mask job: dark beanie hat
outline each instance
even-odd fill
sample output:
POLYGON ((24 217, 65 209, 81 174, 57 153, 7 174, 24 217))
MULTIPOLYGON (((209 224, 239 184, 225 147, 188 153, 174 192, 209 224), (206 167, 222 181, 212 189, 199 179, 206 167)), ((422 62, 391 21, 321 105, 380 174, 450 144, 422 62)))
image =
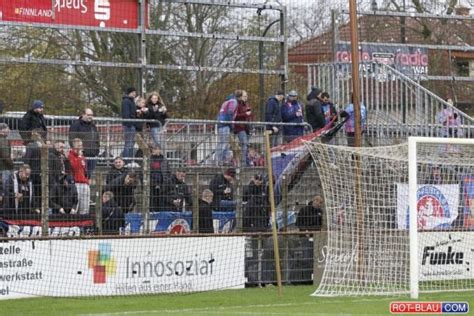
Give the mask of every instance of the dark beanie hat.
POLYGON ((322 91, 321 89, 314 87, 312 87, 311 90, 307 96, 307 100, 309 101, 316 98, 322 91))
POLYGON ((33 101, 32 105, 32 109, 44 108, 44 104, 43 101, 39 100, 34 100, 36 101, 33 101))
POLYGON ((128 95, 133 92, 134 92, 138 91, 133 87, 128 87, 126 90, 126 94, 128 95))

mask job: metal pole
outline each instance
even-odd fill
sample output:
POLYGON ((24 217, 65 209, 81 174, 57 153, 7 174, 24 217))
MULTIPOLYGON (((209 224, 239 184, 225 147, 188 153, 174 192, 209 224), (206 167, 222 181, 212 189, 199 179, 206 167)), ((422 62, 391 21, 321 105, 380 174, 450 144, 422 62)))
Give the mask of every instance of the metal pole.
POLYGON ((266 151, 265 153, 267 170, 269 181, 269 196, 271 211, 271 223, 273 239, 274 251, 274 256, 277 282, 278 286, 278 293, 281 298, 282 295, 282 287, 281 272, 280 259, 278 239, 277 229, 276 212, 274 196, 273 179, 272 164, 271 157, 270 142, 269 135, 270 135, 269 131, 265 131, 265 145, 266 151))
MULTIPOLYGON (((262 72, 259 75, 259 94, 260 112, 261 122, 265 121, 265 88, 264 84, 265 80, 264 75, 262 72)), ((260 41, 259 44, 258 48, 259 52, 259 70, 264 70, 264 45, 263 41, 260 41)), ((277 19, 269 24, 264 31, 261 37, 265 37, 267 33, 271 26, 272 26, 280 21, 280 19, 277 19)))
MULTIPOLYGON (((361 120, 360 97, 359 67, 357 22, 356 7, 356 0, 350 0, 350 24, 351 42, 352 64, 352 81, 354 114, 355 118, 355 147, 357 148, 361 146, 361 120)), ((362 206, 361 179, 361 166, 360 155, 356 154, 355 157, 355 187, 356 203, 357 219, 356 225, 358 261, 357 270, 359 280, 363 281, 365 272, 364 270, 365 262, 363 253, 364 249, 364 214, 362 206)))
POLYGON ((284 38, 284 42, 280 42, 280 63, 283 73, 280 77, 280 86, 282 91, 285 92, 286 90, 286 86, 288 75, 288 54, 286 26, 286 7, 283 7, 280 13, 280 35, 284 38))
POLYGON ((147 58, 146 25, 146 4, 147 4, 145 0, 140 0, 140 25, 141 31, 140 36, 141 50, 140 48, 141 62, 141 76, 140 80, 141 88, 141 94, 144 95, 147 93, 146 85, 147 81, 147 58))

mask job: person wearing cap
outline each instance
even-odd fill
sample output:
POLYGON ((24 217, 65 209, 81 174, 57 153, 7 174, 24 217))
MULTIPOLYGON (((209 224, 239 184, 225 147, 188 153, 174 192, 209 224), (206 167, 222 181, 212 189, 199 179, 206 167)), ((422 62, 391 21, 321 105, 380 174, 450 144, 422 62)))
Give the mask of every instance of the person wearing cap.
MULTIPOLYGON (((277 91, 274 96, 272 96, 267 100, 265 110, 265 122, 270 123, 282 123, 281 110, 281 106, 284 99, 284 91, 277 91)), ((281 125, 268 124, 266 126, 266 130, 271 132, 271 146, 273 147, 278 145, 282 142, 280 141, 281 129, 281 125)))
POLYGON ((236 204, 233 198, 233 184, 235 180, 236 172, 235 168, 229 168, 223 173, 218 174, 214 176, 209 185, 209 189, 214 193, 213 202, 214 208, 221 211, 225 211, 234 210, 236 204))
POLYGON ((306 118, 307 122, 312 126, 313 131, 317 131, 325 126, 325 119, 322 108, 322 104, 321 100, 322 90, 312 86, 311 90, 307 96, 307 100, 308 102, 305 109, 306 118))
POLYGON ((289 125, 283 127, 283 134, 286 142, 290 142, 295 139, 303 135, 304 131, 304 127, 302 124, 304 122, 303 117, 303 112, 302 106, 298 101, 298 94, 295 90, 289 91, 288 97, 284 105, 282 106, 281 111, 282 121, 285 123, 294 123, 302 125, 289 125))
POLYGON ((41 130, 41 138, 46 141, 47 133, 47 129, 45 119, 43 113, 44 109, 44 105, 43 101, 39 100, 35 100, 32 104, 31 109, 27 111, 20 121, 19 126, 20 134, 23 139, 27 143, 31 141, 31 130, 41 130))
POLYGON ((133 121, 136 119, 136 112, 135 97, 137 96, 137 92, 134 87, 130 87, 126 89, 125 94, 122 99, 122 103, 121 107, 122 113, 122 119, 125 119, 122 123, 124 134, 124 148, 122 153, 122 157, 126 159, 128 158, 132 158, 134 155, 135 135, 137 130, 136 125, 137 123, 133 121))
POLYGON ((85 158, 86 156, 87 170, 87 177, 90 179, 95 168, 97 163, 96 157, 99 155, 100 149, 100 136, 97 128, 93 120, 93 116, 94 114, 91 108, 85 108, 82 112, 78 119, 72 123, 69 129, 69 142, 72 147, 72 139, 78 138, 82 140, 84 148, 83 151, 85 158))

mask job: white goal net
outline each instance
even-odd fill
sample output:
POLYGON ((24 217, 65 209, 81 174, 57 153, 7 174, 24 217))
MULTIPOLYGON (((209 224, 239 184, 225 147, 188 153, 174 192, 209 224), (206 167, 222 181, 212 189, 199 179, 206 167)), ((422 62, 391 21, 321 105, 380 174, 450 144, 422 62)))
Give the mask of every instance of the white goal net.
POLYGON ((328 236, 328 250, 325 270, 319 287, 314 294, 320 296, 381 295, 408 294, 411 289, 413 297, 420 292, 474 290, 474 272, 472 268, 474 261, 474 140, 412 138, 416 149, 409 160, 409 143, 391 146, 372 148, 358 148, 328 145, 317 143, 306 143, 318 168, 325 196, 328 236), (414 193, 411 201, 416 204, 417 216, 410 217, 410 192, 414 193), (409 175, 409 161, 414 162, 409 175), (412 177, 411 186, 417 188, 410 191, 410 177, 412 177), (417 227, 410 234, 409 227, 417 227), (410 225, 410 218, 416 225, 410 225))

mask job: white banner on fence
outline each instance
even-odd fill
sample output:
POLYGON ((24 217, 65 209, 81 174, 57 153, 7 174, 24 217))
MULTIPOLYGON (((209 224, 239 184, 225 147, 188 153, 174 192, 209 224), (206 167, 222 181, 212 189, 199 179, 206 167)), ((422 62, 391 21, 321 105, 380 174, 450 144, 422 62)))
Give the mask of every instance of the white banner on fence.
POLYGON ((474 232, 424 232, 419 234, 419 245, 418 249, 420 266, 420 281, 452 280, 459 279, 474 279, 474 271, 471 266, 474 261, 474 232))
MULTIPOLYGON (((460 190, 458 184, 450 184, 448 185, 418 185, 417 194, 417 221, 419 230, 426 230, 440 228, 449 228, 458 215, 459 199, 459 194, 460 190)), ((409 215, 409 195, 408 184, 397 183, 397 215, 399 229, 408 229, 409 215)))
POLYGON ((49 241, 16 241, 10 242, 0 243, 0 300, 5 299, 29 297, 40 289, 43 289, 49 274, 49 265, 50 261, 49 250, 49 241))
MULTIPOLYGON (((9 280, 0 279, 0 287, 9 293, 2 298, 18 297, 20 292, 32 295, 65 296, 125 295, 142 294, 184 292, 191 292, 244 287, 245 280, 244 261, 244 237, 200 237, 192 238, 83 240, 49 240, 41 250, 36 249, 28 255, 32 263, 27 265, 31 272, 24 267, 11 266, 6 270, 0 267, 0 276, 8 276, 9 280), (29 282, 21 281, 17 275, 27 273, 34 275, 29 282)), ((19 260, 18 255, 5 254, 1 261, 19 260)), ((26 242, 11 242, 12 247, 19 247, 26 242)), ((19 250, 26 259, 26 250, 19 250)))

